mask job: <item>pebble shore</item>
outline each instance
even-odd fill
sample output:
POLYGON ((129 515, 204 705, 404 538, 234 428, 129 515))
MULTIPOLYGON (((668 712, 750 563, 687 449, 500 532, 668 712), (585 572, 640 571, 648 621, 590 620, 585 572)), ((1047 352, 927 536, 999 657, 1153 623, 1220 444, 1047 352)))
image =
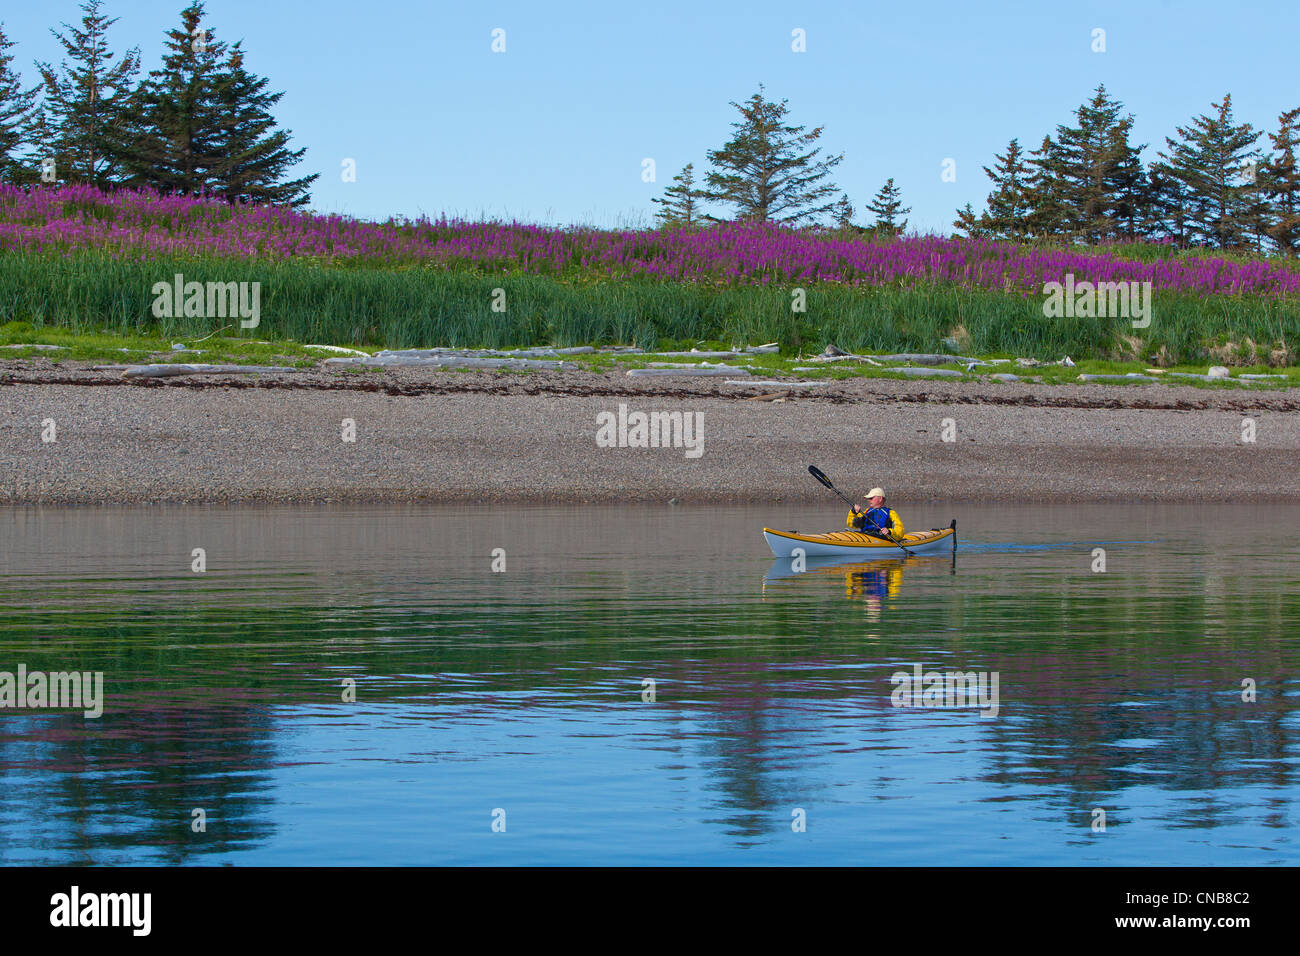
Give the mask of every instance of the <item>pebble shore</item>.
POLYGON ((1300 395, 1280 390, 1210 390, 1164 385, 1117 386, 850 379, 815 387, 769 384, 736 387, 715 379, 628 377, 624 372, 379 370, 360 373, 321 369, 293 373, 133 381, 78 365, 0 363, 0 500, 9 503, 285 502, 362 501, 571 502, 664 501, 695 502, 820 501, 828 495, 805 471, 815 463, 851 495, 881 483, 894 503, 942 500, 1035 501, 1122 500, 1300 501, 1300 395), (622 405, 633 411, 683 411, 702 416, 703 454, 691 459, 682 448, 607 448, 596 445, 597 417, 622 405), (355 441, 344 441, 345 418, 355 423, 355 441))

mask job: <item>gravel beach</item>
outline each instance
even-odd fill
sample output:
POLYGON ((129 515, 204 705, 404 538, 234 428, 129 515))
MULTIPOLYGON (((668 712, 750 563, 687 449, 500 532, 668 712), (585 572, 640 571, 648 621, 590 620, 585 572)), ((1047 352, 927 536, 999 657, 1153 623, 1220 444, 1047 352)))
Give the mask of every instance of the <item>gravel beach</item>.
POLYGON ((1179 387, 1020 384, 852 379, 814 386, 726 385, 720 379, 631 378, 621 371, 463 372, 404 368, 362 373, 320 370, 284 374, 123 381, 118 373, 61 363, 0 363, 0 500, 11 503, 406 501, 819 501, 829 494, 806 474, 806 465, 817 464, 850 495, 881 483, 894 503, 934 500, 1300 500, 1300 396, 1283 391, 1179 387), (697 415, 702 452, 691 458, 684 448, 599 447, 596 440, 600 413, 618 414, 621 403, 631 412, 682 412, 697 415), (344 441, 345 418, 355 423, 355 441, 344 441))

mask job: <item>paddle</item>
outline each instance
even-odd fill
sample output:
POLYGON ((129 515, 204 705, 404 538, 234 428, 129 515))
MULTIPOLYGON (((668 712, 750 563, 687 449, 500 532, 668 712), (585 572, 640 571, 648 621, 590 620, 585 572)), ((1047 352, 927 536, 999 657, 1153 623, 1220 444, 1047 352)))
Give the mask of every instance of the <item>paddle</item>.
MULTIPOLYGON (((849 504, 851 509, 855 507, 854 503, 836 488, 825 474, 815 466, 811 465, 808 468, 809 473, 824 486, 836 494, 849 504)), ((864 531, 862 533, 894 544, 910 556, 916 556, 900 543, 890 538, 870 532, 864 531)))

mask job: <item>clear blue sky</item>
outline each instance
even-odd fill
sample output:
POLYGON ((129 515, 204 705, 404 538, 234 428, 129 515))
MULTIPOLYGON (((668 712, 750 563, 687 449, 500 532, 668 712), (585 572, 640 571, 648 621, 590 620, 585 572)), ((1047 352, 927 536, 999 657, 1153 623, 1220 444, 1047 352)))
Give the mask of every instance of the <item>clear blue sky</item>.
MULTIPOLYGON (((313 192, 313 208, 368 218, 445 213, 605 226, 650 222, 652 202, 686 162, 706 167, 705 152, 726 142, 736 113, 728 102, 744 100, 763 82, 771 99, 788 99, 794 123, 825 126, 824 146, 846 156, 835 177, 859 210, 891 175, 912 208, 912 227, 949 232, 955 209, 969 201, 979 210, 990 186, 981 169, 1015 135, 1031 149, 1102 82, 1136 117, 1136 143, 1149 143, 1148 160, 1167 135, 1231 91, 1237 118, 1273 130, 1278 112, 1299 106, 1300 2, 1276 0, 1237 7, 1207 0, 1097 0, 1093 2, 929 0, 907 3, 682 2, 456 3, 431 0, 211 0, 205 7, 216 39, 245 41, 249 67, 286 92, 277 116, 307 151, 303 168, 323 173, 313 192), (357 160, 357 182, 342 183, 339 166, 346 156, 357 160), (491 52, 493 28, 506 30, 506 53, 491 52), (656 160, 657 183, 642 182, 642 160, 656 160), (792 53, 792 30, 805 30, 807 52, 792 53), (956 182, 941 181, 943 159, 956 160, 956 182), (1094 28, 1105 29, 1106 53, 1092 52, 1094 28)), ((35 83, 32 59, 60 59, 48 27, 81 17, 75 0, 7 5, 1 16, 25 78, 35 83)), ((109 36, 115 51, 138 44, 148 70, 158 62, 164 31, 177 23, 184 0, 108 0, 105 11, 120 18, 109 36)))

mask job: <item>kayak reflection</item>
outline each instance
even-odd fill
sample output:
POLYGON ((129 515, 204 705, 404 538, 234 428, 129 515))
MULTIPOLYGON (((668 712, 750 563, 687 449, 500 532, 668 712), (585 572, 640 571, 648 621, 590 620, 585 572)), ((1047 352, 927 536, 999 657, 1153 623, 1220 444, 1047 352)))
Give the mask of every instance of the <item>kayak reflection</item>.
POLYGON ((955 553, 952 557, 922 556, 864 561, 835 556, 809 557, 800 562, 787 558, 780 558, 773 562, 763 581, 764 598, 779 592, 790 593, 798 580, 837 580, 843 584, 846 599, 865 601, 869 612, 879 613, 882 607, 901 593, 905 569, 916 570, 922 568, 936 569, 946 568, 955 574, 955 553))

